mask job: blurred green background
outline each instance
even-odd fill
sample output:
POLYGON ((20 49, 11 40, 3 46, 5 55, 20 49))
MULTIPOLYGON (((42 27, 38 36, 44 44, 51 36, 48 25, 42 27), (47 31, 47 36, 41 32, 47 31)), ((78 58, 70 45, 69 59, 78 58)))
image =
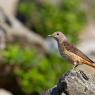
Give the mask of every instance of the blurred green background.
POLYGON ((17 17, 27 26, 31 29, 38 33, 44 37, 47 37, 47 35, 53 33, 55 31, 63 31, 68 37, 69 35, 69 39, 74 42, 77 42, 78 38, 78 36, 76 36, 84 26, 86 22, 86 17, 84 12, 82 8, 81 9, 81 4, 79 0, 60 0, 60 2, 61 2, 59 6, 55 6, 48 1, 46 0, 41 0, 45 2, 44 3, 40 3, 36 1, 38 0, 21 0, 24 1, 20 3, 18 13, 19 14, 21 15, 17 17))
MULTIPOLYGON (((82 30, 86 23, 86 19, 85 12, 82 10, 80 1, 78 0, 59 0, 62 2, 57 5, 52 4, 47 0, 42 0, 43 2, 40 0, 21 0, 19 5, 16 17, 25 25, 30 29, 34 31, 40 35, 44 38, 47 38, 47 35, 52 33, 56 31, 60 31, 64 32, 64 33, 72 43, 76 44, 79 40, 78 41, 78 36, 81 30, 82 30)), ((16 44, 13 46, 10 45, 6 51, 4 51, 3 56, 5 56, 6 62, 6 64, 10 64, 12 65, 16 64, 18 66, 19 64, 19 68, 17 67, 14 73, 19 81, 19 84, 23 92, 27 94, 25 95, 38 95, 44 91, 54 86, 58 81, 61 76, 72 68, 72 65, 69 64, 63 59, 55 53, 54 54, 50 54, 40 55, 37 49, 33 48, 29 49, 23 49, 17 44, 16 44)))

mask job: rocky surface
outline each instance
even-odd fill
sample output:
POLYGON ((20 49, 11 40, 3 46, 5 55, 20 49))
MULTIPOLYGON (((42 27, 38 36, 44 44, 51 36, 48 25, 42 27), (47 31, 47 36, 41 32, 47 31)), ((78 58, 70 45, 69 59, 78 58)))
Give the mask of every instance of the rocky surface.
POLYGON ((75 69, 73 69, 71 70, 61 77, 61 79, 59 79, 59 81, 56 86, 43 93, 42 95, 95 95, 95 68, 89 67, 91 66, 84 65, 80 65, 75 69))

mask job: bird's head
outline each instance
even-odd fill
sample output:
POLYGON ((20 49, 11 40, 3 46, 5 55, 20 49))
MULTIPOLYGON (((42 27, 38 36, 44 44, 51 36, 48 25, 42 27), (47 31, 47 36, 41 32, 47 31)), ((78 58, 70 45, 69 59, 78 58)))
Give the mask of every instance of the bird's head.
POLYGON ((55 38, 57 41, 61 42, 62 41, 67 41, 67 39, 63 33, 61 32, 55 32, 52 34, 48 36, 55 38))

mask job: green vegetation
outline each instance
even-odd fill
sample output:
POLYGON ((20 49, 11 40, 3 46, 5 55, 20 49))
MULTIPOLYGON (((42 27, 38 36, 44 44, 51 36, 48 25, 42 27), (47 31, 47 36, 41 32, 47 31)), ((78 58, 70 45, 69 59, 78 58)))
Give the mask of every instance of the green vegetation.
POLYGON ((64 62, 63 59, 59 58, 58 56, 54 55, 49 56, 49 58, 45 57, 43 57, 39 56, 35 50, 26 49, 22 49, 16 45, 14 46, 10 46, 8 50, 6 51, 4 51, 3 56, 4 56, 6 60, 6 64, 16 64, 16 68, 14 69, 14 73, 16 76, 18 80, 19 78, 20 82, 20 87, 21 85, 22 89, 24 92, 29 94, 30 93, 40 93, 49 88, 54 86, 54 84, 56 84, 58 79, 61 77, 63 73, 70 69, 71 65, 66 63, 68 62, 64 62))
POLYGON ((26 19, 26 20, 25 24, 29 27, 33 29, 34 29, 34 31, 44 36, 45 38, 48 34, 52 34, 50 33, 57 31, 62 31, 69 36, 70 40, 74 42, 76 42, 78 38, 78 36, 75 36, 79 34, 79 32, 85 24, 86 18, 85 19, 85 14, 81 8, 80 3, 80 1, 78 0, 63 0, 61 4, 60 3, 60 7, 54 6, 47 2, 43 4, 40 4, 35 1, 37 0, 27 0, 27 3, 26 1, 21 3, 20 6, 19 11, 26 19))
MULTIPOLYGON (((18 11, 18 17, 24 24, 37 33, 44 37, 47 37, 47 35, 53 33, 51 32, 59 31, 63 31, 73 43, 78 41, 78 34, 85 24, 86 19, 83 11, 80 7, 80 1, 78 0, 62 0, 62 2, 58 8, 58 6, 54 6, 48 2, 45 2, 41 4, 36 2, 38 0, 22 0, 22 1, 19 6, 18 11)), ((40 56, 36 49, 23 49, 21 48, 17 45, 13 46, 10 46, 8 49, 3 52, 3 56, 4 56, 6 60, 6 64, 11 64, 16 65, 17 68, 14 69, 14 73, 19 81, 20 86, 24 92, 28 94, 31 93, 35 94, 33 93, 39 94, 44 91, 55 85, 60 77, 67 71, 70 69, 71 65, 56 55, 50 55, 49 53, 48 57, 46 56, 40 56)))

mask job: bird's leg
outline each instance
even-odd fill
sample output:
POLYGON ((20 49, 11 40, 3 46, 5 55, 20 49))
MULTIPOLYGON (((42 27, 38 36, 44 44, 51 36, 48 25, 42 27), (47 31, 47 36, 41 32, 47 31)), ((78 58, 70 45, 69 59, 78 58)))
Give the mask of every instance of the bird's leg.
POLYGON ((74 65, 73 70, 74 70, 79 73, 80 73, 80 70, 75 68, 79 65, 78 62, 74 62, 74 65))
POLYGON ((78 63, 76 62, 74 62, 74 64, 73 71, 78 65, 78 63))
POLYGON ((77 64, 73 67, 75 68, 79 65, 77 64))
MULTIPOLYGON (((76 68, 79 64, 77 63, 79 62, 74 62, 74 65, 73 70, 76 70, 77 72, 82 74, 82 75, 87 81, 87 76, 81 71, 77 69, 77 71, 76 68)), ((80 65, 81 65, 81 64, 80 63, 80 65)))

